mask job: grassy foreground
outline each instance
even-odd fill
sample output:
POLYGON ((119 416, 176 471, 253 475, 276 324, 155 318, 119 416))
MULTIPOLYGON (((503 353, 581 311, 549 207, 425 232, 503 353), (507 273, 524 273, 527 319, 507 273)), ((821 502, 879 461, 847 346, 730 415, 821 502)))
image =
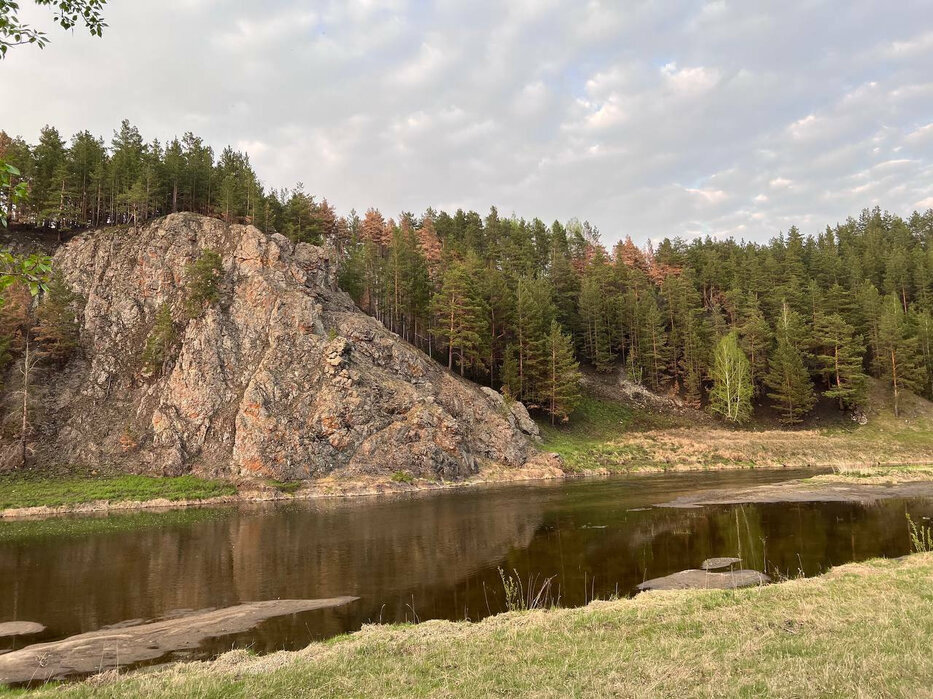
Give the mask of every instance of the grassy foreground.
POLYGON ((902 560, 878 560, 842 566, 823 576, 739 591, 683 591, 646 593, 633 599, 593 603, 584 608, 509 613, 477 623, 428 622, 415 626, 370 626, 355 634, 312 645, 303 651, 258 657, 237 650, 213 662, 177 666, 166 671, 119 678, 112 674, 61 690, 65 696, 225 696, 655 696, 932 696, 933 674, 933 554, 918 554, 902 560))
POLYGON ((235 485, 221 481, 208 480, 189 475, 177 477, 157 477, 133 475, 82 476, 51 477, 28 473, 11 473, 0 476, 0 511, 11 508, 74 505, 98 501, 118 502, 123 501, 148 501, 157 499, 178 500, 197 500, 237 493, 235 485))

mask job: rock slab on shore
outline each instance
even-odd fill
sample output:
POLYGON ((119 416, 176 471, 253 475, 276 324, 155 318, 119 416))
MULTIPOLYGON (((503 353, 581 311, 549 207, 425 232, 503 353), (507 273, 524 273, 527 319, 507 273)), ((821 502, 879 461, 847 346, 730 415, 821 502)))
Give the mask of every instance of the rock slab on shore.
POLYGON ((72 676, 87 675, 113 668, 157 659, 173 651, 197 647, 204 639, 247 631, 262 621, 277 616, 346 605, 359 598, 346 596, 336 598, 312 600, 274 600, 242 604, 223 609, 199 612, 151 623, 123 626, 117 625, 57 641, 32 645, 0 656, 0 683, 13 684, 40 682, 72 676))
POLYGON ((770 582, 769 576, 755 570, 736 570, 728 572, 712 572, 705 570, 689 569, 666 576, 648 580, 636 586, 640 591, 655 590, 700 589, 734 589, 766 584, 770 582))
POLYGON ((0 638, 4 638, 11 637, 37 634, 45 631, 46 627, 40 623, 28 621, 11 621, 0 623, 0 638))

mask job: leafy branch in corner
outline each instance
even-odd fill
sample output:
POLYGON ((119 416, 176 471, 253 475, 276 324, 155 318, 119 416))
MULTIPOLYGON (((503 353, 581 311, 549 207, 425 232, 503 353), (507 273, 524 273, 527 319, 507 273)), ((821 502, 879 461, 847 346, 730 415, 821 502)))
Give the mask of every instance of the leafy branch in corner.
MULTIPOLYGON (((37 5, 51 7, 54 14, 54 21, 64 29, 69 30, 82 22, 92 36, 102 36, 103 30, 107 25, 103 20, 102 11, 107 0, 34 0, 37 5)), ((4 57, 10 47, 29 44, 43 48, 49 43, 48 34, 24 22, 19 18, 20 3, 9 0, 0 0, 0 60, 4 57)))

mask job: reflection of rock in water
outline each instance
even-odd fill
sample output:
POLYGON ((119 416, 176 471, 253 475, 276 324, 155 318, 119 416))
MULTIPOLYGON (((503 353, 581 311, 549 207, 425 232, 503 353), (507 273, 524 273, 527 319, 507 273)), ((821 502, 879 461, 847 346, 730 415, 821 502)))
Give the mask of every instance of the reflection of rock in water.
POLYGON ((204 639, 244 631, 271 617, 345 605, 358 599, 352 596, 331 599, 311 600, 276 600, 244 604, 217 610, 205 611, 151 623, 124 625, 77 635, 60 641, 37 644, 0 656, 0 683, 42 682, 74 675, 83 675, 160 658, 175 650, 196 648, 204 639))
POLYGON ((58 637, 89 631, 130 618, 159 618, 169 610, 228 606, 245 600, 322 598, 345 594, 365 595, 367 607, 326 611, 328 632, 340 633, 369 618, 378 618, 380 603, 415 594, 417 603, 424 603, 426 589, 450 588, 478 569, 496 564, 510 549, 527 547, 541 521, 541 503, 531 498, 498 507, 498 499, 461 494, 394 501, 320 502, 288 507, 259 507, 221 512, 217 517, 191 525, 65 538, 28 539, 0 544, 0 567, 17 574, 0 577, 0 619, 41 618, 58 637))
POLYGON ((497 507, 487 499, 461 495, 462 499, 429 497, 393 502, 366 502, 314 503, 312 511, 307 507, 295 508, 276 516, 277 524, 269 527, 267 517, 243 517, 231 528, 232 574, 238 596, 246 599, 262 592, 265 577, 283 582, 282 594, 292 594, 291 589, 327 594, 334 589, 384 597, 394 591, 454 585, 473 571, 496 563, 512 548, 525 548, 541 523, 540 505, 497 507))

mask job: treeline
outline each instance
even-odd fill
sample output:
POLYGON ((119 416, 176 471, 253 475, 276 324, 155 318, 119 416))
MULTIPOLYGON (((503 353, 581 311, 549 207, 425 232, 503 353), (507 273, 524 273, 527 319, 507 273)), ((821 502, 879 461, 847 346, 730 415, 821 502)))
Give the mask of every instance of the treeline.
POLYGON ((158 140, 146 141, 135 126, 124 120, 109 142, 86 131, 74 134, 67 143, 57 129, 48 125, 41 130, 39 141, 34 146, 0 131, 0 160, 14 166, 20 174, 10 177, 0 194, 0 208, 11 225, 29 226, 61 232, 81 228, 135 223, 177 211, 190 211, 254 224, 266 231, 278 231, 300 241, 317 243, 336 233, 337 216, 325 200, 318 202, 298 184, 295 188, 265 191, 250 163, 248 155, 226 146, 218 155, 198 137, 190 132, 161 144, 158 140), (22 181, 27 184, 27 198, 18 200, 13 191, 22 181))
POLYGON ((737 421, 751 413, 751 396, 770 401, 788 424, 798 422, 812 409, 821 393, 849 410, 865 402, 869 373, 890 383, 896 400, 905 387, 933 399, 933 210, 904 219, 875 209, 809 238, 794 228, 764 245, 727 240, 665 240, 655 248, 638 249, 628 237, 608 250, 601 244, 598 231, 585 222, 556 223, 500 217, 494 208, 485 218, 474 212, 402 214, 396 222, 372 210, 347 222, 350 239, 341 276, 342 285, 364 310, 467 377, 505 388, 515 397, 550 410, 546 394, 554 388, 538 368, 547 364, 551 332, 567 337, 576 358, 606 373, 623 367, 629 378, 658 391, 675 392, 697 408, 720 395, 731 367, 748 365, 749 405, 741 409, 713 408, 737 421), (737 351, 742 361, 723 364, 723 358, 737 351))
POLYGON ((473 211, 406 213, 388 219, 375 209, 339 218, 325 199, 318 201, 299 185, 290 190, 264 190, 244 153, 226 147, 219 156, 192 133, 163 144, 146 141, 126 120, 108 144, 84 131, 65 143, 55 128, 45 127, 35 147, 0 132, 0 158, 19 170, 0 194, 0 204, 12 223, 62 231, 87 226, 134 223, 182 209, 242 222, 301 241, 330 244, 340 260, 340 283, 363 309, 458 373, 492 386, 564 420, 579 399, 578 361, 604 372, 624 369, 629 378, 654 390, 675 393, 694 406, 708 405, 732 419, 750 414, 752 399, 773 404, 788 424, 801 421, 822 394, 848 410, 865 403, 868 374, 887 381, 897 397, 906 388, 933 399, 933 211, 915 213, 906 220, 875 208, 814 236, 803 236, 795 227, 766 244, 710 239, 666 239, 656 247, 637 248, 628 238, 607 250, 594 226, 574 220, 565 224, 501 217, 494 207, 485 217, 473 211), (733 374, 750 385, 746 405, 724 405, 739 395, 720 384, 733 374), (25 182, 29 197, 19 202, 12 191, 25 182))

